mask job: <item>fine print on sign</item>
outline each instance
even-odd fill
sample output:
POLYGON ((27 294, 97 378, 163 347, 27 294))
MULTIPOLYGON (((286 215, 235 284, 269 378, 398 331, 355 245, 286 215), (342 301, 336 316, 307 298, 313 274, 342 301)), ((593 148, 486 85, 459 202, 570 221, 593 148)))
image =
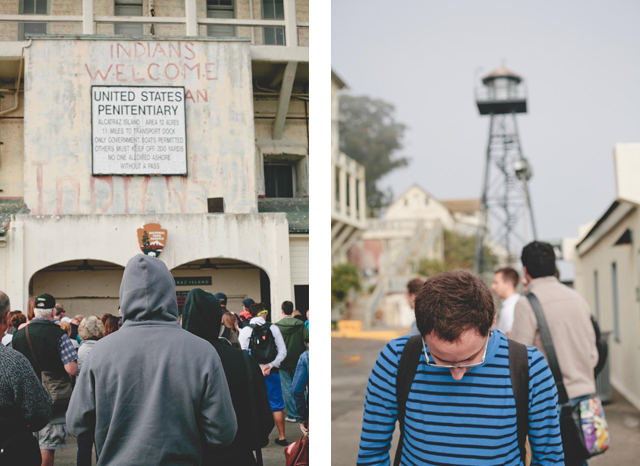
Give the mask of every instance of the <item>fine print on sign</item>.
POLYGON ((187 171, 185 110, 185 96, 184 87, 101 86, 92 86, 91 91, 92 117, 92 157, 93 175, 186 175, 187 171))

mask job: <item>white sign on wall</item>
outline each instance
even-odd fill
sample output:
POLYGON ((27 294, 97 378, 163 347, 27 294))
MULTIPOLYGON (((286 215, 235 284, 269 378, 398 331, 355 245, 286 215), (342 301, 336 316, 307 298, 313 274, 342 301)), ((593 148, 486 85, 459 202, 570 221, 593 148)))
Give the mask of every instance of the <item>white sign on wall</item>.
POLYGON ((123 86, 91 86, 92 121, 92 175, 187 175, 185 101, 185 87, 123 86))

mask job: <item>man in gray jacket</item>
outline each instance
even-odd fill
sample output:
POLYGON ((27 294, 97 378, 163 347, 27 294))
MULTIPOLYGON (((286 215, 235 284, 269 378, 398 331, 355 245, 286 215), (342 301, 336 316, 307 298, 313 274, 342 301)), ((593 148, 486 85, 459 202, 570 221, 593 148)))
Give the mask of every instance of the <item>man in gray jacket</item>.
POLYGON ((99 460, 97 466, 132 464, 175 465, 201 465, 202 449, 230 445, 236 435, 237 422, 221 361, 208 342, 182 329, 179 324, 174 280, 164 263, 158 259, 140 254, 130 260, 125 269, 120 290, 120 302, 123 319, 122 328, 99 341, 84 364, 67 412, 67 425, 70 432, 80 438, 94 435, 99 460))

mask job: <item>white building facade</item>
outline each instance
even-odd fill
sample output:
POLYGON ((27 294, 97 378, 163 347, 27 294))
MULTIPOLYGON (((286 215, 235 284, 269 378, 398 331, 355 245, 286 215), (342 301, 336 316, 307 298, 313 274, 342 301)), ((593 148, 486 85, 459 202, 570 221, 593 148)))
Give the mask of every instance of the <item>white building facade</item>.
POLYGON ((640 307, 640 245, 638 241, 640 233, 640 189, 637 180, 640 175, 640 144, 617 144, 614 151, 617 198, 586 234, 579 241, 575 249, 575 289, 586 299, 602 330, 609 333, 609 360, 612 385, 637 408, 640 409, 640 307))

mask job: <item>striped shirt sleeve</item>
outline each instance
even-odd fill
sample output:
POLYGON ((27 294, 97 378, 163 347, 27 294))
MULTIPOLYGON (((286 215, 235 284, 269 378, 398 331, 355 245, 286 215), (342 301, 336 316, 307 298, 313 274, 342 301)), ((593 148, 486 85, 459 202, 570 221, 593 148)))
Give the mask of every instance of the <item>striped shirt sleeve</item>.
MULTIPOLYGON (((395 382, 398 369, 399 355, 397 345, 399 340, 393 340, 383 349, 376 362, 369 378, 364 409, 363 424, 357 464, 361 466, 379 465, 384 466, 390 465, 389 452, 397 418, 397 403, 395 382)), ((401 339, 400 342, 406 343, 406 339, 401 339)))
POLYGON ((546 360, 540 351, 533 347, 528 347, 529 357, 529 371, 530 375, 529 388, 530 397, 529 404, 529 438, 532 454, 532 466, 553 465, 564 464, 564 456, 560 432, 558 406, 558 393, 553 376, 546 360))

